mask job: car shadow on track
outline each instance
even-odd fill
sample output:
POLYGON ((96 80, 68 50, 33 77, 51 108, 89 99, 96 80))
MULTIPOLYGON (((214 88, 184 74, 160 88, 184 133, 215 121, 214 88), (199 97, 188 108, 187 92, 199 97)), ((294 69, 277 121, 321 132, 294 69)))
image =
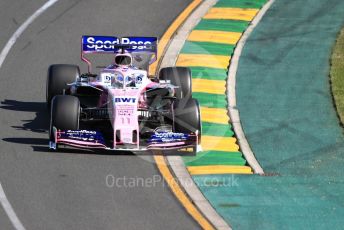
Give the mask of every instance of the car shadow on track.
POLYGON ((14 100, 9 100, 7 99, 3 101, 2 100, 0 108, 3 109, 21 112, 34 112, 36 116, 33 120, 23 120, 23 123, 24 122, 22 126, 11 126, 14 128, 19 130, 30 131, 40 133, 46 133, 48 132, 50 116, 45 102, 25 102, 14 100))
MULTIPOLYGON (((41 133, 45 136, 43 138, 27 137, 16 137, 4 138, 1 140, 8 142, 18 144, 31 145, 31 146, 35 152, 52 152, 48 146, 48 133, 50 118, 50 113, 47 107, 45 102, 27 102, 5 99, 7 100, 2 101, 0 107, 2 109, 15 111, 20 112, 31 112, 35 113, 34 119, 30 120, 22 120, 23 124, 19 126, 12 126, 14 129, 38 133, 41 133)), ((150 152, 144 152, 136 153, 128 151, 118 152, 102 150, 82 150, 68 147, 59 149, 59 153, 89 154, 106 155, 148 155, 181 155, 173 151, 168 151, 164 152, 158 151, 150 152)), ((184 153, 183 155, 189 155, 188 153, 184 153)))
MULTIPOLYGON (((14 100, 7 100, 2 101, 0 107, 2 109, 15 111, 20 112, 31 112, 35 113, 34 119, 30 120, 22 120, 23 124, 18 126, 12 126, 12 128, 19 130, 27 131, 37 133, 42 133, 45 137, 41 138, 29 137, 19 137, 3 138, 3 141, 19 144, 31 145, 33 151, 42 152, 52 152, 48 146, 48 133, 50 118, 50 113, 47 107, 45 102, 26 102, 14 100)), ((58 152, 63 153, 101 154, 109 154, 102 151, 91 151, 75 149, 63 148, 58 152)), ((125 154, 129 155, 128 153, 125 154)))

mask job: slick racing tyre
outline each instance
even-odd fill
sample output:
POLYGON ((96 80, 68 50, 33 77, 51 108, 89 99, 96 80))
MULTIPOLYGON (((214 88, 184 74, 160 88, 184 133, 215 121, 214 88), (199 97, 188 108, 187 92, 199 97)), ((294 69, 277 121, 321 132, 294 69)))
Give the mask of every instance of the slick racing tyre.
POLYGON ((67 84, 75 82, 78 77, 79 77, 80 73, 79 67, 75 65, 60 64, 50 65, 48 72, 46 90, 46 99, 48 107, 49 107, 54 96, 59 95, 63 95, 63 91, 68 88, 67 84))
POLYGON ((77 97, 66 95, 56 95, 52 100, 51 110, 50 131, 50 139, 54 138, 53 135, 53 126, 57 129, 64 130, 78 130, 79 128, 80 105, 79 99, 77 97))
POLYGON ((184 99, 180 100, 176 100, 174 103, 174 131, 176 132, 187 133, 194 132, 197 130, 199 131, 198 136, 198 144, 200 144, 201 132, 201 120, 199 104, 197 100, 196 99, 192 99, 186 100, 187 99, 184 99))
POLYGON ((187 99, 191 98, 192 90, 192 82, 191 71, 189 68, 185 67, 168 67, 161 69, 159 73, 159 79, 162 80, 169 80, 172 85, 177 86, 176 92, 175 96, 179 99, 183 99, 183 98, 187 99))

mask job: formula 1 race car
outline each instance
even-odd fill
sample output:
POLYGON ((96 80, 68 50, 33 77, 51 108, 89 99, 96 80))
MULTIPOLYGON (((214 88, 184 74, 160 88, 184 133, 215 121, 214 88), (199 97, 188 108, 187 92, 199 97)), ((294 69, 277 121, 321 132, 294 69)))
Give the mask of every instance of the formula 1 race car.
POLYGON ((200 111, 198 101, 192 98, 191 73, 190 68, 180 67, 169 67, 161 69, 157 77, 148 76, 149 65, 156 61, 157 53, 157 38, 151 37, 129 37, 121 38, 105 36, 83 36, 81 44, 81 59, 88 64, 88 73, 80 74, 79 66, 63 64, 50 65, 48 73, 46 93, 47 105, 51 108, 50 135, 49 148, 56 150, 61 144, 86 149, 101 149, 127 151, 168 150, 184 150, 195 153, 200 145, 201 133, 200 111), (91 63, 85 54, 92 54, 94 53, 105 53, 113 55, 113 63, 101 70, 98 75, 91 72, 91 63))

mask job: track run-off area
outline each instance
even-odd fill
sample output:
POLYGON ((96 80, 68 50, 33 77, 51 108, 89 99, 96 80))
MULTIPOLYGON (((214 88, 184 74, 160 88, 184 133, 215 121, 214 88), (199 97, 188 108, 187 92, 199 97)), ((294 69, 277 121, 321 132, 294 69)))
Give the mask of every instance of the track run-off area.
MULTIPOLYGON (((216 209, 232 225, 233 229, 342 229, 344 212, 344 179, 343 163, 344 145, 343 134, 332 101, 329 82, 329 63, 333 46, 344 20, 344 2, 340 0, 321 1, 321 0, 296 1, 276 0, 246 42, 239 63, 236 79, 237 104, 243 128, 247 139, 257 159, 265 171, 265 176, 253 175, 235 175, 235 183, 232 187, 220 186, 200 186, 201 190, 216 209)), ((211 180, 231 183, 231 177, 226 175, 205 175, 193 177, 195 181, 211 180)))

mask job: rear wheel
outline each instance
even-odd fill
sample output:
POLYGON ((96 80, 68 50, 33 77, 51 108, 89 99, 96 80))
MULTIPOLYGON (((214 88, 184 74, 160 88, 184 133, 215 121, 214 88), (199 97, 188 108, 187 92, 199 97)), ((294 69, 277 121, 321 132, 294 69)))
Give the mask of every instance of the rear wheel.
POLYGON ((176 89, 176 94, 177 99, 183 99, 183 98, 187 99, 191 98, 192 90, 192 81, 191 72, 190 68, 184 67, 165 67, 167 68, 162 68, 159 73, 159 79, 162 80, 169 80, 171 84, 180 87, 176 89))
POLYGON ((64 130, 78 130, 79 128, 80 105, 79 99, 77 97, 66 95, 58 95, 53 98, 51 106, 51 110, 50 133, 50 139, 53 140, 53 126, 57 129, 64 130))
POLYGON ((198 129, 198 144, 200 144, 201 138, 201 121, 199 104, 197 100, 195 99, 191 99, 187 100, 183 99, 184 100, 176 100, 174 103, 174 131, 176 132, 187 133, 194 132, 198 129))
POLYGON ((75 82, 80 73, 79 67, 75 65, 60 64, 50 65, 48 72, 46 90, 46 99, 48 107, 49 107, 54 96, 59 95, 63 95, 63 91, 68 88, 69 88, 67 84, 75 82))

